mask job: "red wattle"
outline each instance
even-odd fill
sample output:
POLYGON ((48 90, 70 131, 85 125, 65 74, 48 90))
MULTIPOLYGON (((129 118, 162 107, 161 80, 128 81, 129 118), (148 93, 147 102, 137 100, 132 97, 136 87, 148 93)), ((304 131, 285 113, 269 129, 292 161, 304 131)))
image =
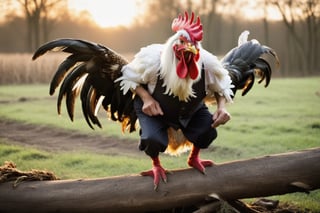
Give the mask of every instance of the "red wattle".
POLYGON ((189 72, 190 78, 194 80, 195 79, 197 78, 199 73, 198 68, 198 67, 194 58, 192 58, 192 60, 189 64, 189 72))
POLYGON ((186 78, 188 73, 188 68, 185 61, 185 58, 182 56, 179 61, 176 68, 176 71, 179 78, 186 78))
POLYGON ((187 77, 188 73, 189 73, 191 79, 194 80, 198 77, 199 73, 198 67, 196 62, 199 58, 199 54, 195 55, 191 54, 184 54, 183 50, 178 50, 178 48, 179 47, 175 46, 173 48, 176 56, 179 61, 178 61, 176 69, 176 74, 177 72, 178 77, 183 79, 187 77))

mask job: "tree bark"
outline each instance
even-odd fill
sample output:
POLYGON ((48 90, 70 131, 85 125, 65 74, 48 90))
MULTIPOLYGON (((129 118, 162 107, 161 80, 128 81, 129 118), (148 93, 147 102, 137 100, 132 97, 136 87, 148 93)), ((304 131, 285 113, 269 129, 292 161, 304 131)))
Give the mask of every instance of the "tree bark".
POLYGON ((204 200, 209 195, 225 200, 232 200, 277 195, 300 191, 306 192, 320 188, 320 148, 306 150, 225 163, 206 168, 206 176, 193 169, 175 170, 168 176, 169 182, 160 184, 158 191, 154 191, 152 178, 137 175, 95 179, 64 180, 54 181, 40 181, 20 183, 16 188, 12 188, 12 182, 0 184, 0 212, 125 212, 134 212, 153 211, 183 206, 189 206, 204 200))

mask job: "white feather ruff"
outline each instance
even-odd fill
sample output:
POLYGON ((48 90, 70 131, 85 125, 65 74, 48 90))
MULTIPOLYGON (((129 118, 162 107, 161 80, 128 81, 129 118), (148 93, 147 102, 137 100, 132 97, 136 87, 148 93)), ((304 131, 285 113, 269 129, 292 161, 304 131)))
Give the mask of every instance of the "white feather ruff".
MULTIPOLYGON (((197 79, 193 80, 188 76, 184 79, 182 79, 177 76, 176 69, 178 61, 173 51, 174 44, 178 42, 180 35, 177 33, 168 40, 165 45, 161 57, 161 66, 160 75, 164 82, 164 86, 166 86, 165 94, 173 95, 178 97, 182 101, 188 101, 190 98, 195 96, 192 87, 193 84, 198 81, 202 76, 198 75, 197 79)), ((199 73, 202 67, 198 64, 199 73)))
POLYGON ((131 62, 122 68, 122 72, 123 74, 120 78, 116 79, 116 82, 121 80, 120 85, 122 90, 125 95, 128 91, 130 89, 134 90, 138 85, 143 84, 148 84, 149 92, 152 93, 154 89, 157 79, 157 74, 160 69, 160 63, 161 51, 164 45, 160 44, 154 44, 143 48, 136 54, 132 62, 131 62))
POLYGON ((218 93, 220 96, 224 96, 228 102, 232 103, 232 97, 230 96, 234 95, 232 90, 230 89, 234 87, 234 86, 227 70, 223 68, 222 64, 221 63, 218 59, 217 57, 205 50, 205 49, 201 48, 200 51, 200 60, 203 64, 205 68, 205 72, 206 90, 208 95, 210 96, 214 96, 214 93, 218 93))
MULTIPOLYGON (((193 80, 189 77, 182 79, 177 76, 176 72, 177 60, 173 51, 173 45, 178 42, 181 34, 185 34, 186 32, 182 30, 177 33, 168 40, 165 44, 153 44, 143 48, 136 54, 132 62, 122 68, 123 75, 115 81, 121 81, 120 85, 125 95, 130 89, 134 90, 139 84, 147 84, 149 92, 152 94, 156 85, 159 69, 160 71, 160 76, 163 80, 166 87, 166 94, 177 96, 181 101, 187 101, 192 97, 194 97, 194 92, 192 89, 192 85, 201 78, 200 74, 197 79, 193 80)), ((224 69, 220 61, 214 55, 203 49, 199 42, 200 58, 197 64, 200 72, 202 65, 204 65, 205 71, 206 91, 211 97, 215 93, 225 97, 228 102, 233 102, 231 97, 233 94, 231 88, 233 88, 232 82, 227 70, 224 69)), ((243 33, 242 39, 238 41, 245 42, 247 34, 243 33)))

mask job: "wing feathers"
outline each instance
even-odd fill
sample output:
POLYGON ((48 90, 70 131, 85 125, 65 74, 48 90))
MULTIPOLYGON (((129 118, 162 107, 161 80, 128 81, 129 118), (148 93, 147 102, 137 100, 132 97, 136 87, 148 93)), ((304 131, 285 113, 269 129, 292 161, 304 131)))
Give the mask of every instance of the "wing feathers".
POLYGON ((95 114, 95 110, 97 102, 99 98, 99 96, 96 91, 93 87, 90 87, 90 88, 87 95, 86 104, 88 108, 87 113, 92 123, 96 125, 101 128, 102 128, 102 126, 99 120, 95 114))
POLYGON ((75 54, 70 56, 60 64, 51 82, 50 87, 50 95, 53 95, 56 89, 64 78, 67 72, 78 63, 81 62, 87 61, 93 56, 87 55, 79 55, 75 54))
POLYGON ((94 129, 90 121, 88 112, 89 112, 90 109, 88 104, 87 99, 88 97, 90 100, 89 91, 91 86, 90 85, 86 80, 83 84, 80 96, 81 98, 81 102, 83 115, 87 123, 91 129, 94 129))
POLYGON ((124 95, 121 90, 119 82, 113 82, 122 75, 122 67, 128 63, 126 59, 112 50, 99 44, 87 41, 74 39, 59 39, 47 43, 40 47, 34 54, 32 58, 34 60, 43 55, 49 51, 58 51, 65 52, 70 54, 59 66, 50 84, 50 95, 53 95, 57 87, 61 84, 57 100, 57 111, 61 115, 61 104, 64 97, 66 98, 66 105, 69 117, 72 121, 74 118, 75 101, 80 93, 81 106, 84 118, 91 128, 95 125, 102 127, 98 118, 97 113, 102 104, 106 111, 111 111, 110 115, 112 120, 123 122, 123 126, 125 126, 132 132, 135 128, 136 117, 132 103, 133 95, 131 91, 124 95))
POLYGON ((59 39, 47 43, 40 47, 34 54, 32 58, 34 60, 43 55, 47 52, 50 51, 73 53, 88 54, 105 54, 106 52, 106 48, 100 45, 87 41, 83 40, 71 39, 59 39))
POLYGON ((59 114, 61 114, 61 103, 63 98, 66 94, 68 92, 72 92, 74 85, 86 72, 85 64, 80 64, 71 71, 65 78, 60 88, 58 97, 57 102, 57 109, 59 114))

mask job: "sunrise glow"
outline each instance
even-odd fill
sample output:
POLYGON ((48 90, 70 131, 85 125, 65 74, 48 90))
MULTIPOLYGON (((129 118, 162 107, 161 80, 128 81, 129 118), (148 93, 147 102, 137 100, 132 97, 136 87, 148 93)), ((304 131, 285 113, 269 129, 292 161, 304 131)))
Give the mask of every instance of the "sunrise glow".
MULTIPOLYGON (((86 11, 91 17, 94 22, 99 26, 104 28, 108 27, 127 26, 133 23, 136 18, 144 12, 141 6, 142 0, 68 0, 68 7, 72 12, 80 14, 81 12, 86 11)), ((253 20, 263 18, 264 12, 262 7, 258 7, 257 2, 250 2, 245 7, 241 8, 241 13, 244 18, 253 20)), ((281 20, 281 15, 277 9, 273 7, 269 7, 267 11, 268 16, 268 20, 281 20)), ((224 7, 222 7, 223 13, 227 13, 224 7)), ((236 11, 230 11, 233 13, 236 11)))
POLYGON ((135 0, 69 0, 69 7, 73 12, 79 13, 82 11, 87 11, 91 16, 94 22, 101 27, 129 26, 133 22, 134 18, 138 15, 138 7, 135 0))

